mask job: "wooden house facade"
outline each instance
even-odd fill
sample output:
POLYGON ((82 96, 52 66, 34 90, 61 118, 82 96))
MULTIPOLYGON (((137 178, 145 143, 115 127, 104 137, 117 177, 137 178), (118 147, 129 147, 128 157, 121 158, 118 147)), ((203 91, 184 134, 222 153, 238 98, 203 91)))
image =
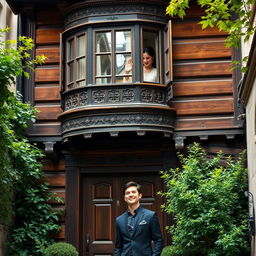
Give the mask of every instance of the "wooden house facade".
POLYGON ((146 207, 157 211, 166 242, 168 237, 164 230, 165 225, 170 224, 171 220, 161 212, 162 199, 156 193, 164 188, 159 175, 159 171, 178 166, 176 151, 182 150, 195 141, 201 143, 210 155, 222 149, 225 153, 236 155, 245 146, 243 124, 239 117, 242 111, 237 96, 237 87, 241 77, 239 71, 231 71, 231 61, 239 58, 239 51, 226 48, 224 42, 226 35, 215 28, 202 30, 198 22, 202 11, 196 6, 192 6, 183 20, 166 16, 164 11, 169 1, 157 0, 87 0, 81 1, 63 0, 8 0, 10 5, 15 13, 19 14, 19 34, 32 37, 35 42, 34 55, 43 54, 47 57, 45 64, 36 67, 29 80, 19 80, 18 88, 29 102, 39 110, 36 122, 30 126, 27 132, 29 139, 45 149, 46 157, 43 166, 52 190, 64 198, 65 203, 61 205, 53 203, 53 207, 66 208, 62 221, 62 230, 56 239, 73 243, 82 255, 112 255, 115 237, 115 218, 125 210, 122 192, 122 187, 127 181, 134 180, 142 184, 143 190, 142 204, 146 207), (154 48, 157 73, 157 82, 147 82, 144 78, 142 66, 142 50, 147 46, 154 48), (124 74, 124 67, 128 57, 133 59, 132 73, 124 74))

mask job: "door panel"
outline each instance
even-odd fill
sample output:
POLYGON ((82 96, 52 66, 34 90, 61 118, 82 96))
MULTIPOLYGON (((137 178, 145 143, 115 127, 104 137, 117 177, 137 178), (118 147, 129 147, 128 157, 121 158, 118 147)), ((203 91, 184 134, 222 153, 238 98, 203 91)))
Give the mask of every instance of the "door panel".
POLYGON ((163 220, 163 215, 160 207, 162 202, 160 197, 156 198, 157 191, 162 190, 160 178, 157 174, 148 175, 142 174, 132 175, 128 174, 118 175, 113 175, 109 174, 105 175, 85 175, 82 179, 82 186, 83 190, 81 202, 82 202, 82 219, 81 232, 80 255, 88 255, 101 256, 113 255, 115 239, 115 218, 124 212, 127 208, 126 204, 123 199, 123 193, 122 189, 125 183, 132 180, 137 182, 142 185, 142 192, 143 196, 140 203, 146 208, 158 212, 159 221, 162 229, 164 225, 163 220))

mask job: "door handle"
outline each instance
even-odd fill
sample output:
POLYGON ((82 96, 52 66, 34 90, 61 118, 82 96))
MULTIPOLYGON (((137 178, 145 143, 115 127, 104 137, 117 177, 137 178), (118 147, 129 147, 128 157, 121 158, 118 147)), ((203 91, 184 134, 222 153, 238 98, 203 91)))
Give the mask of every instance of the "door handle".
POLYGON ((88 232, 86 235, 86 252, 89 252, 90 240, 90 235, 88 232))

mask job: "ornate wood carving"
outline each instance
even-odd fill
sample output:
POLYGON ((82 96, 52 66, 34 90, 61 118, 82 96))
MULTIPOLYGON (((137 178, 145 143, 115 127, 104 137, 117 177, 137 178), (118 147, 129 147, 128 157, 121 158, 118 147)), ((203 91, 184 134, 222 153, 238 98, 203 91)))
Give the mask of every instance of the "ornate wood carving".
MULTIPOLYGON (((121 104, 133 103, 138 102, 136 99, 139 99, 139 103, 149 103, 163 105, 167 106, 166 100, 167 98, 166 93, 166 89, 162 87, 149 87, 139 86, 131 88, 123 87, 119 86, 122 88, 110 87, 109 86, 102 89, 94 89, 87 87, 78 89, 80 91, 74 91, 70 92, 64 97, 65 107, 65 111, 90 105, 98 105, 121 104)), ((172 96, 168 93, 168 97, 169 101, 172 96)))
POLYGON ((101 3, 100 5, 95 4, 94 6, 90 5, 86 2, 81 4, 72 6, 67 12, 64 22, 66 29, 75 26, 89 22, 98 21, 99 19, 104 22, 105 21, 109 22, 113 21, 134 19, 134 15, 140 14, 140 18, 152 20, 162 22, 166 22, 165 11, 165 5, 160 3, 160 5, 158 0, 152 5, 147 5, 140 3, 135 3, 134 1, 129 3, 129 8, 126 4, 118 2, 109 4, 105 3, 101 3))

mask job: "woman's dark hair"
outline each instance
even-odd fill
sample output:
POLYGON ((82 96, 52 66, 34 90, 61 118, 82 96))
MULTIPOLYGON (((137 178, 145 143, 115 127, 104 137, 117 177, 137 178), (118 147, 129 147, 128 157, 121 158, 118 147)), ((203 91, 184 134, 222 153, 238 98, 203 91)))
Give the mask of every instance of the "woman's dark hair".
POLYGON ((141 194, 141 185, 133 181, 129 181, 131 182, 126 183, 123 190, 123 194, 125 194, 126 189, 128 189, 128 188, 133 186, 137 188, 139 194, 141 194))
POLYGON ((149 55, 153 58, 153 63, 152 63, 154 68, 155 66, 156 68, 155 59, 155 53, 154 49, 150 46, 148 46, 144 48, 143 53, 147 53, 149 55))

